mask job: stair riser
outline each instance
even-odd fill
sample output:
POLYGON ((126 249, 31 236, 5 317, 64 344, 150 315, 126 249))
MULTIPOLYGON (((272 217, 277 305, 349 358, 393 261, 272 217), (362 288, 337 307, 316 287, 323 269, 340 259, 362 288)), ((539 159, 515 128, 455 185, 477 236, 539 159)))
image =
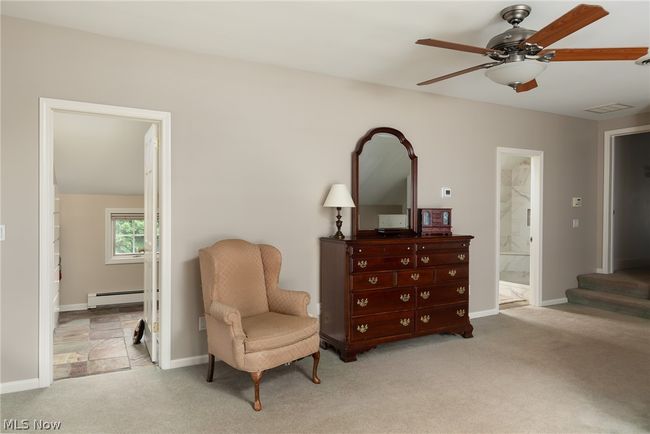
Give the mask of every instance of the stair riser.
POLYGON ((650 309, 640 307, 622 306, 607 302, 584 297, 578 294, 572 293, 571 289, 566 291, 568 302, 572 303, 584 305, 592 307, 616 312, 624 314, 631 315, 643 318, 650 319, 650 309))
POLYGON ((604 283, 599 281, 595 281, 591 279, 584 279, 578 278, 579 286, 580 288, 612 293, 637 298, 646 299, 650 299, 650 289, 639 287, 619 285, 613 286, 609 283, 604 283))

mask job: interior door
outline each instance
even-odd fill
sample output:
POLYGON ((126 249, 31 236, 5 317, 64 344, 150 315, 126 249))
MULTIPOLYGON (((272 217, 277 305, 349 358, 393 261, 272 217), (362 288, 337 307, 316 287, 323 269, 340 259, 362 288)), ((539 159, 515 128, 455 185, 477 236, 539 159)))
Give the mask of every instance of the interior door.
POLYGON ((159 136, 157 124, 152 124, 146 133, 144 139, 144 184, 144 216, 145 220, 144 257, 144 313, 146 325, 144 336, 144 340, 150 355, 152 362, 158 362, 159 334, 158 289, 157 235, 158 197, 158 148, 159 136))

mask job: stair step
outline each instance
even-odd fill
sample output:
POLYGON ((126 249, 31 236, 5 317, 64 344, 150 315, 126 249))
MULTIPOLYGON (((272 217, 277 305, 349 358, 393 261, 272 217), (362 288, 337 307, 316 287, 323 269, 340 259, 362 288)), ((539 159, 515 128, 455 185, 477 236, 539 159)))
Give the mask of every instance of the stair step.
POLYGON ((596 273, 579 275, 577 279, 579 288, 611 293, 642 299, 650 300, 650 278, 644 274, 634 272, 635 271, 623 271, 612 274, 604 274, 596 273))
POLYGON ((574 288, 566 290, 567 299, 571 303, 581 304, 603 309, 640 317, 650 319, 650 300, 637 298, 609 292, 578 288, 574 288))

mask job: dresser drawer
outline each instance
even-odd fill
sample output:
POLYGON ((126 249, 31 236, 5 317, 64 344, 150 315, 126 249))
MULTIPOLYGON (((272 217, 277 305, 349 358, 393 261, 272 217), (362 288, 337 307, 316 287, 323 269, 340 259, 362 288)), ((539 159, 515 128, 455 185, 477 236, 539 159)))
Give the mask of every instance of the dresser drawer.
POLYGON ((469 266, 460 264, 458 265, 449 265, 436 268, 436 283, 441 283, 458 280, 468 280, 469 266))
POLYGON ((466 323, 468 320, 468 310, 467 303, 462 304, 433 308, 418 309, 415 314, 415 322, 416 332, 427 332, 441 329, 466 323))
POLYGON ((415 269, 417 270, 401 271, 397 272, 397 286, 429 285, 433 283, 434 279, 434 269, 415 269))
POLYGON ((351 340, 356 341, 407 334, 411 334, 414 330, 413 311, 405 311, 403 312, 395 312, 386 314, 357 317, 351 320, 351 340))
POLYGON ((469 246, 469 242, 437 242, 439 243, 421 244, 419 243, 417 246, 417 253, 428 252, 433 252, 443 250, 466 250, 469 246))
POLYGON ((374 291, 356 292, 351 295, 352 309, 351 307, 352 316, 355 316, 403 310, 412 310, 415 306, 416 300, 414 288, 401 288, 403 289, 380 290, 374 291))
POLYGON ((433 286, 419 287, 416 291, 417 307, 428 307, 442 304, 446 304, 466 302, 468 299, 468 290, 469 286, 466 280, 442 286, 433 286))
POLYGON ((407 255, 402 256, 390 257, 377 256, 379 257, 354 257, 352 260, 352 272, 359 272, 375 270, 380 270, 378 271, 396 269, 394 270, 413 268, 415 265, 415 256, 407 255))
POLYGON ((415 245, 413 244, 380 245, 368 245, 358 244, 353 246, 352 255, 356 257, 381 256, 393 256, 410 255, 415 252, 415 245))
POLYGON ((441 252, 419 253, 417 263, 419 267, 425 267, 433 265, 448 264, 465 263, 469 263, 469 255, 467 250, 461 250, 453 252, 441 252))
POLYGON ((351 289, 355 290, 374 289, 389 288, 393 287, 393 272, 376 272, 374 273, 360 273, 352 275, 351 289))

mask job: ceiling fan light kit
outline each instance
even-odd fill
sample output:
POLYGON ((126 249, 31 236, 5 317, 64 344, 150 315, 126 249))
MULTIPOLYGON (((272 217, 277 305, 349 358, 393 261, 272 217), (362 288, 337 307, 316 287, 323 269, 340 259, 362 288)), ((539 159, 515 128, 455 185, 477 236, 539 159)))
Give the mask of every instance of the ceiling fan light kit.
POLYGON ((503 9, 500 14, 503 19, 514 27, 491 38, 485 48, 432 39, 422 39, 415 42, 417 44, 478 54, 490 57, 493 61, 418 83, 418 85, 426 85, 485 68, 485 74, 489 79, 499 84, 510 86, 518 93, 528 91, 538 87, 536 77, 543 72, 551 61, 604 61, 636 60, 648 54, 648 47, 555 49, 546 49, 552 44, 609 14, 602 6, 580 4, 539 31, 526 29, 519 26, 532 10, 530 6, 523 4, 516 4, 503 9))

